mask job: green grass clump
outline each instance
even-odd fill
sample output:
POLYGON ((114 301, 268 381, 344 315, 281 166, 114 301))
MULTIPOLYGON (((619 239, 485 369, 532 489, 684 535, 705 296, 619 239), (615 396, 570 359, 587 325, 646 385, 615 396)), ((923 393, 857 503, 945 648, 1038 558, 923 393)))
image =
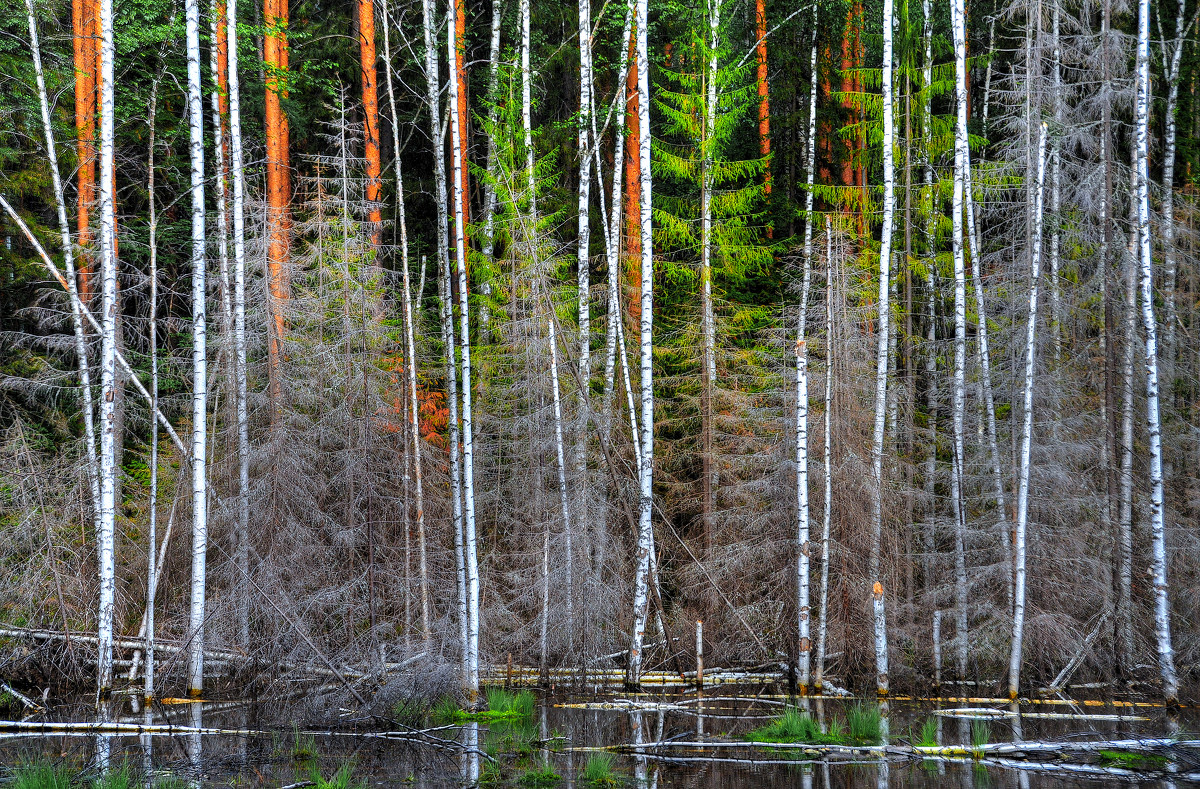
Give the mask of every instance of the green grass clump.
POLYGON ((314 736, 310 735, 301 735, 298 731, 294 731, 293 740, 294 740, 291 755, 293 760, 299 762, 305 762, 313 760, 318 757, 318 753, 314 736))
POLYGON ((922 726, 918 742, 918 746, 923 747, 933 747, 937 745, 937 721, 933 718, 928 718, 922 726))
POLYGON ((528 718, 533 716, 536 705, 536 699, 530 690, 522 690, 516 693, 499 688, 488 688, 485 693, 488 709, 485 715, 491 718, 505 717, 520 718, 528 718))
POLYGON ((44 762, 33 762, 19 767, 14 771, 12 789, 69 789, 71 782, 71 774, 65 767, 44 762))
POLYGON ((766 725, 749 733, 746 739, 762 742, 799 743, 797 742, 814 743, 820 741, 824 736, 819 725, 809 714, 794 707, 788 707, 782 714, 766 725))
POLYGON ((989 743, 991 734, 990 728, 990 724, 987 720, 979 719, 971 720, 971 728, 970 726, 972 748, 977 752, 981 752, 982 748, 989 743))
POLYGON ((1111 766, 1137 770, 1154 770, 1163 768, 1169 761, 1166 757, 1156 754, 1149 754, 1126 751, 1112 750, 1102 750, 1098 752, 1100 766, 1111 766))
POLYGON ((525 771, 517 780, 520 785, 527 786, 550 786, 558 784, 562 779, 547 762, 525 771))
POLYGON ((365 784, 353 779, 354 767, 352 763, 346 762, 327 780, 321 776, 318 770, 314 767, 310 774, 310 778, 317 789, 365 789, 365 784))
POLYGON ((857 704, 848 711, 848 718, 849 740, 855 744, 877 744, 881 741, 882 723, 881 713, 878 706, 869 706, 861 704, 857 704))
POLYGON ((475 721, 481 722, 532 718, 536 706, 536 698, 529 690, 523 690, 516 693, 499 688, 492 688, 484 691, 488 709, 480 711, 468 711, 462 709, 453 697, 444 697, 435 705, 430 713, 430 720, 437 725, 475 721))
POLYGON ((581 781, 588 786, 614 786, 619 783, 614 774, 615 757, 608 753, 597 753, 589 756, 581 775, 581 781))

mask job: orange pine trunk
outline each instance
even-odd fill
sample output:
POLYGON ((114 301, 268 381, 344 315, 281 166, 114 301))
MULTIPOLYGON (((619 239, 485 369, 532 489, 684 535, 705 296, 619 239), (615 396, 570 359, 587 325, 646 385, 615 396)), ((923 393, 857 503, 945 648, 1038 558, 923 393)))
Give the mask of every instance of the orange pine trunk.
POLYGON ((632 31, 629 43, 628 58, 630 62, 626 84, 626 143, 624 149, 623 211, 624 215, 626 263, 625 267, 628 313, 635 326, 640 317, 641 216, 640 201, 640 158, 638 148, 640 133, 638 79, 637 74, 636 31, 632 31))
POLYGON ((365 196, 369 206, 369 225, 372 244, 378 246, 382 241, 381 188, 381 167, 375 36, 373 0, 358 0, 360 57, 364 116, 364 141, 367 183, 365 196))
POLYGON ((272 402, 277 409, 281 396, 280 372, 281 344, 284 333, 283 303, 288 300, 290 287, 286 268, 289 256, 289 219, 290 185, 288 123, 280 102, 287 96, 288 47, 286 33, 288 21, 288 0, 264 0, 264 20, 267 32, 264 38, 264 59, 266 66, 265 121, 267 156, 267 252, 268 282, 272 301, 273 325, 268 338, 268 361, 272 402))
MULTIPOLYGON (((842 90, 847 94, 861 92, 861 83, 855 70, 862 66, 864 54, 861 33, 863 10, 861 0, 855 0, 848 11, 842 43, 842 90)), ((846 158, 843 165, 842 178, 843 185, 861 187, 865 202, 866 176, 864 157, 866 143, 865 132, 860 130, 853 141, 848 140, 846 144, 846 158)), ((856 123, 861 119, 855 99, 843 98, 843 106, 849 110, 848 123, 856 123)), ((865 233, 865 213, 859 209, 858 222, 860 235, 865 233)))
MULTIPOLYGON (((758 114, 758 125, 760 156, 768 160, 771 154, 770 135, 770 118, 766 38, 767 34, 765 0, 757 0, 755 13, 757 42, 756 47, 757 71, 757 91, 759 99, 758 114)), ((764 175, 764 193, 770 196, 772 185, 771 170, 768 162, 764 175)), ((770 237, 772 228, 768 228, 768 237, 770 237)))
POLYGON ((469 137, 468 128, 469 116, 468 107, 467 78, 465 62, 465 0, 455 0, 455 30, 456 52, 455 75, 457 82, 458 97, 456 110, 458 115, 459 129, 460 184, 463 196, 463 231, 465 248, 469 249, 469 239, 467 229, 469 222, 470 193, 469 189, 468 142, 469 137))
POLYGON ((96 160, 95 137, 96 103, 96 50, 94 0, 72 0, 74 69, 75 73, 75 93, 74 97, 78 163, 78 188, 77 225, 78 243, 83 252, 79 257, 79 295, 84 304, 89 303, 92 295, 91 282, 91 262, 86 249, 91 243, 91 215, 96 199, 96 160))

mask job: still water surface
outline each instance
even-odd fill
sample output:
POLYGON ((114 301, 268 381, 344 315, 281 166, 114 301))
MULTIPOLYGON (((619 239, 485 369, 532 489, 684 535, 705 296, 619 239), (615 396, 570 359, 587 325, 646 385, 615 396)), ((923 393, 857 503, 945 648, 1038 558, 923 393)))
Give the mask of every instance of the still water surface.
MULTIPOLYGON (((415 741, 366 736, 348 720, 342 733, 306 733, 304 720, 289 720, 289 710, 267 705, 167 705, 156 711, 155 722, 212 729, 251 729, 265 734, 173 734, 105 736, 0 735, 0 766, 10 767, 37 758, 67 763, 72 769, 96 769, 97 759, 160 777, 178 776, 203 787, 260 785, 282 787, 311 781, 315 771, 328 780, 344 764, 352 764, 354 780, 367 786, 442 789, 472 785, 531 787, 529 769, 547 763, 561 779, 536 786, 584 788, 583 769, 598 747, 669 741, 737 740, 778 713, 783 698, 753 686, 710 691, 701 706, 693 693, 541 696, 533 720, 503 723, 473 723, 438 730, 433 737, 467 745, 468 753, 431 738, 415 741), (632 700, 649 709, 633 709, 632 700)), ((919 760, 898 756, 884 761, 868 754, 815 759, 795 753, 738 748, 704 749, 676 746, 643 755, 615 754, 612 787, 715 789, 719 787, 893 789, 924 787, 971 789, 1140 785, 1158 787, 1200 786, 1190 779, 1200 772, 1200 756, 1185 753, 1170 768, 1179 774, 1103 772, 1078 775, 995 759, 919 760)), ((993 707, 1000 714, 1010 708, 980 701, 935 703, 894 699, 887 707, 888 742, 905 745, 915 742, 927 720, 937 722, 939 745, 969 744, 985 733, 987 742, 1101 740, 1172 736, 1186 738, 1200 730, 1200 714, 1189 708, 1170 718, 1160 708, 1056 703, 1021 706, 1020 716, 1006 715, 981 724, 935 713, 957 707, 993 707)), ((845 716, 851 700, 813 700, 809 712, 822 721, 845 716)), ((144 720, 140 715, 119 718, 130 723, 144 720)), ((1037 760, 1050 766, 1053 755, 1037 760)))

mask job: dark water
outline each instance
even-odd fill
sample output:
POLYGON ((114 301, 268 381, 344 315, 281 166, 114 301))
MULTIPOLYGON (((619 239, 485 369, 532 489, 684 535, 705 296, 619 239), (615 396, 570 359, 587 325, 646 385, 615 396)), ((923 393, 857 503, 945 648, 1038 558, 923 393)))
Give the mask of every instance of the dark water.
MULTIPOLYGON (((763 724, 781 709, 765 688, 723 688, 707 691, 703 706, 695 705, 695 693, 542 696, 533 719, 509 723, 468 724, 432 732, 433 737, 408 740, 363 736, 372 729, 346 721, 344 733, 312 733, 290 723, 287 710, 260 705, 171 705, 155 711, 155 722, 197 727, 262 730, 267 734, 205 734, 73 736, 0 733, 1 771, 37 758, 96 773, 101 763, 127 766, 139 779, 149 773, 157 779, 174 776, 203 787, 261 785, 280 787, 312 780, 315 773, 328 780, 342 765, 352 764, 354 782, 370 786, 442 789, 472 785, 586 787, 582 774, 595 747, 665 741, 734 740, 763 724), (530 784, 529 770, 547 763, 562 780, 530 784), (433 738, 464 744, 475 750, 469 753, 433 738), (628 709, 633 699, 649 709, 628 709)), ((1200 771, 1200 764, 1178 763, 1174 779, 1160 773, 1071 775, 1047 757, 1039 765, 1005 763, 1002 758, 917 760, 896 756, 884 761, 871 756, 802 759, 783 751, 767 752, 743 748, 705 749, 672 746, 644 756, 618 754, 613 757, 613 777, 626 787, 709 789, 720 787, 804 788, 950 787, 988 789, 1006 787, 1199 786, 1187 777, 1200 771)), ((1169 719, 1160 708, 1073 704, 1023 705, 1020 717, 1010 715, 973 726, 969 720, 935 715, 937 709, 990 707, 1005 712, 1007 707, 975 701, 933 703, 896 699, 887 705, 888 742, 902 745, 916 741, 925 721, 937 720, 939 745, 969 744, 986 730, 986 742, 1088 740, 1175 736, 1200 731, 1200 714, 1188 708, 1169 719), (1124 716, 1120 719, 1066 717, 1080 712, 1093 716, 1124 716)), ((812 700, 809 710, 817 720, 845 719, 850 700, 812 700)), ((142 715, 127 715, 117 720, 140 723, 142 715)))

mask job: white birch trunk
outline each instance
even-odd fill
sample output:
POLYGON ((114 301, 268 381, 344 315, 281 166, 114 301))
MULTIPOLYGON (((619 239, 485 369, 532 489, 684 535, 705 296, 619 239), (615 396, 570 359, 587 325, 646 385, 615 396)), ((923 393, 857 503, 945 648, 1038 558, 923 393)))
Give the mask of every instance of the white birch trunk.
POLYGON ((532 76, 530 62, 531 37, 530 0, 520 0, 519 9, 521 24, 520 68, 521 74, 523 143, 525 150, 528 197, 528 212, 531 217, 537 217, 536 192, 536 182, 534 166, 535 155, 533 146, 531 113, 532 97, 532 76))
POLYGON ((648 56, 648 0, 634 0, 639 104, 640 218, 642 247, 641 274, 640 354, 641 444, 639 471, 639 518, 633 606, 634 622, 627 672, 627 685, 640 685, 642 665, 642 651, 649 607, 649 586, 653 556, 653 528, 652 524, 654 441, 653 344, 653 265, 651 154, 649 106, 651 101, 648 56))
MULTIPOLYGON (((1051 28, 1052 43, 1051 87, 1053 107, 1054 133, 1050 143, 1050 202, 1049 275, 1051 306, 1051 338, 1054 369, 1056 373, 1061 373, 1062 353, 1062 297, 1059 276, 1061 240, 1060 223, 1061 193, 1060 177, 1062 150, 1061 138, 1062 130, 1062 91, 1060 30, 1061 24, 1061 0, 1052 0, 1053 4, 1051 28)), ((1055 413, 1051 428, 1057 432, 1060 414, 1055 413)))
POLYGON ((1174 180, 1177 139, 1177 122, 1176 115, 1181 74, 1180 66, 1183 52, 1191 26, 1196 22, 1196 17, 1186 24, 1186 0, 1177 4, 1176 27, 1170 62, 1166 69, 1167 97, 1164 113, 1163 192, 1161 221, 1164 271, 1163 286, 1164 313, 1162 364, 1167 394, 1168 407, 1172 405, 1175 378, 1177 317, 1176 293, 1178 269, 1174 214, 1175 195, 1174 180))
POLYGON ((207 391, 205 245, 203 114, 200 75, 199 14, 198 0, 187 0, 185 5, 187 52, 189 137, 190 143, 192 218, 192 284, 193 376, 191 453, 192 491, 192 544, 189 631, 188 691, 193 697, 201 695, 203 683, 206 558, 208 537, 207 518, 207 391))
POLYGON ((389 105, 392 117, 392 132, 397 195, 397 219, 400 231, 402 279, 403 284, 405 347, 407 362, 406 388, 413 469, 417 531, 422 640, 428 642, 430 635, 431 606, 428 577, 424 507, 423 476, 419 422, 419 405, 417 393, 417 359, 415 345, 414 310, 414 297, 410 288, 409 254, 404 191, 400 152, 399 127, 393 82, 393 66, 390 51, 390 17, 386 1, 384 7, 384 53, 389 105))
POLYGON ((112 0, 100 0, 100 134, 99 149, 100 171, 100 239, 102 294, 101 367, 99 487, 99 507, 97 545, 99 580, 98 625, 97 703, 106 701, 111 691, 113 675, 113 623, 115 600, 115 558, 114 554, 116 467, 116 396, 117 318, 116 314, 117 270, 114 206, 114 62, 115 56, 112 0))
POLYGON ((955 138, 955 167, 952 204, 955 330, 952 396, 952 433, 953 449, 951 481, 951 502, 955 525, 955 587, 957 630, 956 637, 956 658, 958 679, 965 679, 968 660, 968 623, 967 574, 965 556, 966 513, 963 492, 965 465, 964 430, 966 341, 965 246, 964 210, 965 168, 969 152, 967 136, 965 0, 953 0, 951 7, 955 60, 957 118, 955 138))
MULTIPOLYGON (((481 250, 488 264, 489 274, 482 277, 479 287, 484 298, 480 302, 479 321, 482 338, 488 336, 491 318, 489 302, 492 291, 490 270, 494 257, 494 233, 496 198, 495 187, 492 181, 496 174, 496 143, 494 135, 489 133, 488 138, 486 159, 489 177, 483 181, 483 226, 481 250)), ((487 113, 487 129, 494 129, 497 121, 500 46, 501 38, 502 6, 500 0, 492 0, 491 31, 489 53, 489 78, 486 98, 490 101, 487 113)))
POLYGON ((713 446, 712 441, 713 400, 715 388, 715 321, 712 292, 712 263, 713 251, 712 228, 712 204, 715 118, 717 106, 717 55, 720 0, 708 0, 709 52, 704 79, 706 98, 701 130, 701 254, 702 378, 701 408, 702 412, 702 505, 704 557, 709 558, 713 525, 713 497, 717 482, 712 467, 713 446))
POLYGON ((590 215, 591 162, 589 133, 592 122, 592 110, 591 13, 589 0, 578 0, 578 26, 580 69, 580 106, 577 131, 579 189, 577 207, 577 266, 579 346, 580 351, 579 368, 582 385, 580 399, 583 411, 577 450, 576 467, 581 474, 584 470, 586 441, 590 394, 588 388, 591 376, 590 325, 590 215))
POLYGON ((246 323, 245 180, 240 108, 240 94, 236 2, 226 1, 226 33, 227 39, 232 211, 233 268, 234 372, 236 379, 236 410, 238 445, 237 541, 234 560, 242 589, 237 601, 236 616, 239 642, 245 647, 250 641, 249 503, 250 489, 249 469, 250 455, 246 323))
POLYGON ((439 270, 448 268, 449 245, 448 226, 448 204, 446 177, 443 154, 444 130, 441 120, 440 83, 437 48, 434 33, 436 24, 434 0, 422 0, 422 16, 425 53, 426 102, 430 118, 430 135, 433 148, 433 171, 435 186, 434 202, 436 207, 438 224, 437 242, 439 270))
POLYGON ((821 568, 819 594, 820 617, 816 646, 816 661, 812 691, 817 694, 822 692, 828 627, 828 595, 832 501, 833 497, 831 436, 832 431, 833 385, 836 343, 834 329, 833 295, 835 282, 834 277, 832 239, 832 228, 827 220, 826 225, 826 341, 827 345, 823 424, 824 434, 823 460, 824 474, 824 510, 822 516, 821 549, 821 568))
MULTIPOLYGON (((1122 357, 1122 402, 1118 507, 1119 532, 1118 537, 1118 640, 1121 650, 1123 670, 1130 671, 1134 668, 1135 651, 1133 623, 1133 481, 1134 439, 1134 369, 1135 351, 1138 339, 1137 324, 1138 277, 1135 270, 1138 251, 1138 239, 1135 231, 1129 236, 1125 262, 1125 341, 1122 357)), ((1131 213, 1136 222, 1136 206, 1131 213)), ((1137 185, 1131 184, 1135 195, 1137 185)), ((1132 177, 1136 182, 1136 169, 1132 177)))
POLYGON ((1170 610, 1167 579, 1167 559, 1165 539, 1163 468, 1157 351, 1157 327, 1154 305, 1153 267, 1149 196, 1149 131, 1152 96, 1150 78, 1149 29, 1150 0, 1140 0, 1137 51, 1136 152, 1137 195, 1137 215, 1143 328, 1145 332, 1145 366, 1147 385, 1147 424, 1149 444, 1150 518, 1152 554, 1150 573, 1154 588, 1156 642, 1164 697, 1169 704, 1176 703, 1178 687, 1170 628, 1170 610))
MULTIPOLYGON (((466 650, 468 702, 474 707, 479 688, 478 646, 479 638, 479 586, 473 464, 472 386, 471 380, 469 294, 466 268, 465 223, 467 195, 463 193, 462 182, 467 162, 463 161, 461 143, 465 130, 461 128, 458 111, 458 80, 455 74, 449 81, 454 204, 456 265, 458 278, 460 311, 462 396, 464 545, 467 592, 467 635, 466 650)), ((448 50, 451 66, 455 67, 458 44, 452 18, 447 22, 448 50)))
POLYGON ((881 558, 883 523, 883 461, 887 404, 888 372, 890 270, 895 201, 893 97, 892 93, 893 51, 893 0, 884 0, 883 14, 882 93, 884 197, 880 258, 880 278, 878 294, 879 316, 877 339, 875 414, 871 457, 874 481, 872 501, 872 533, 869 562, 869 573, 872 583, 875 661, 877 694, 886 695, 889 687, 886 620, 881 571, 881 558))
POLYGON ((25 0, 31 47, 37 87, 43 132, 53 185, 64 265, 67 273, 68 296, 71 303, 75 350, 80 378, 81 409, 84 425, 86 469, 91 497, 92 516, 97 526, 100 507, 99 480, 90 368, 86 340, 86 329, 78 302, 77 285, 78 281, 74 264, 74 254, 63 186, 60 174, 41 57, 36 17, 32 0, 25 0))
POLYGON ((1014 613, 1009 670, 1009 697, 1015 701, 1019 695, 1026 599, 1026 535, 1028 515, 1028 495, 1030 480, 1030 455, 1032 440, 1033 412, 1033 386, 1034 382, 1038 300, 1040 287, 1043 219, 1043 204, 1046 156, 1046 126, 1043 122, 1037 146, 1037 169, 1034 197, 1034 230, 1031 242, 1031 261, 1029 307, 1027 315, 1023 393, 1023 416, 1020 452, 1015 545, 1015 580, 1014 613))
POLYGON ((931 0, 922 0, 924 52, 922 82, 924 89, 922 124, 923 145, 921 151, 925 191, 922 199, 925 211, 924 233, 926 240, 926 259, 928 294, 928 316, 926 361, 928 426, 928 453, 925 460, 924 477, 924 491, 928 500, 927 521, 923 533, 924 562, 923 567, 927 587, 932 584, 932 564, 935 551, 937 450, 938 441, 937 412, 939 401, 939 383, 937 375, 937 283, 934 178, 932 159, 932 92, 929 88, 932 82, 933 64, 933 25, 931 0))

